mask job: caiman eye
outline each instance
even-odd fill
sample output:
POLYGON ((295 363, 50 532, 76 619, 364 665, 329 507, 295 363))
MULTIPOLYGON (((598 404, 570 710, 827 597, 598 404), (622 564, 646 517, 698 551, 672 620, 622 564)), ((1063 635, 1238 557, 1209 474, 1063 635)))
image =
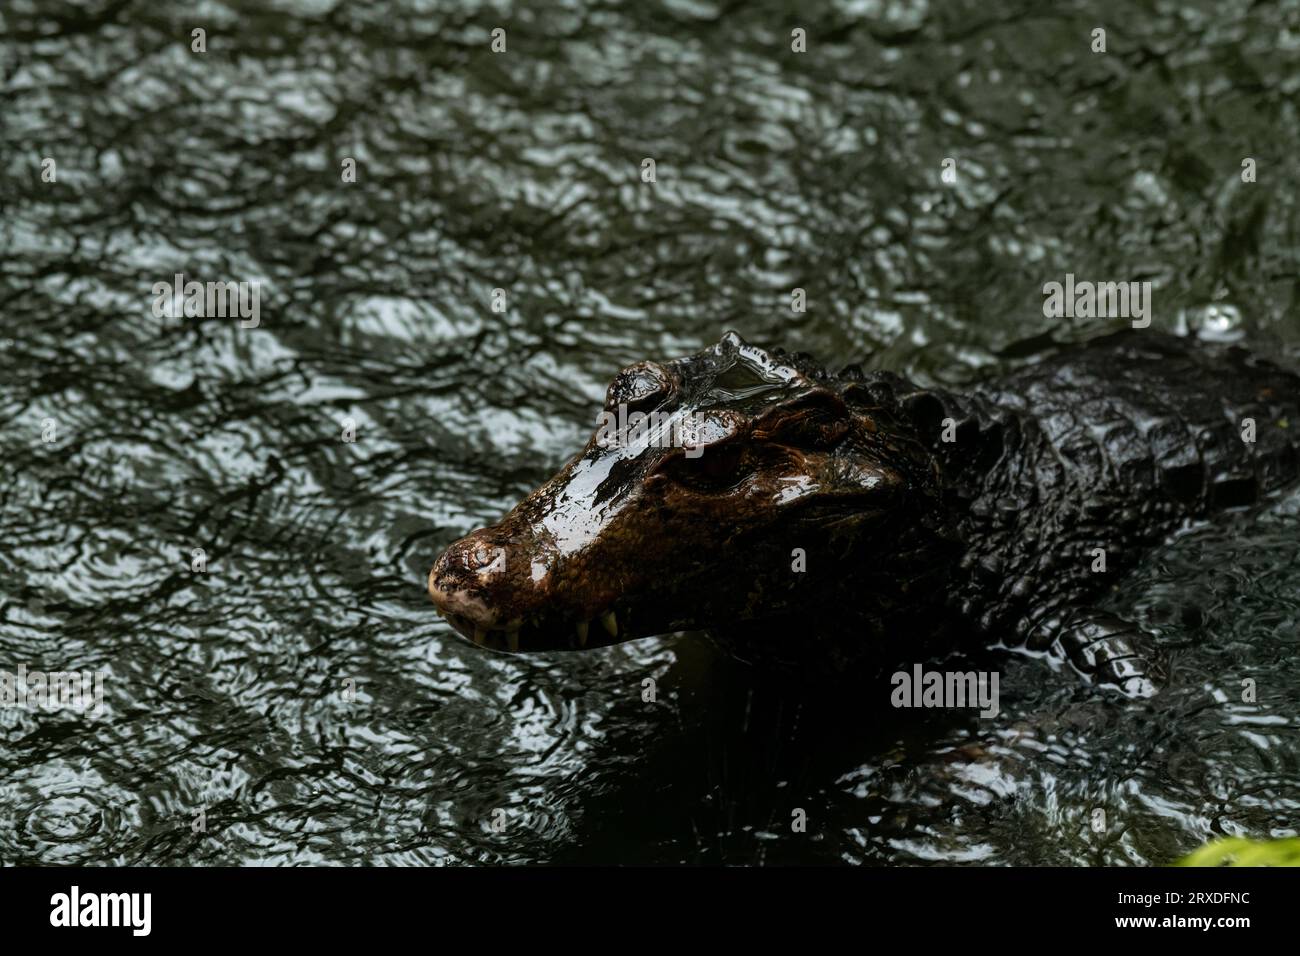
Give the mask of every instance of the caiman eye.
POLYGON ((611 383, 607 391, 605 407, 609 411, 616 411, 620 404, 626 405, 629 411, 650 411, 671 394, 672 381, 666 369, 656 363, 642 362, 622 370, 611 383))
POLYGON ((751 473, 745 448, 732 443, 706 447, 698 457, 691 458, 684 455, 672 458, 663 465, 662 471, 679 484, 692 489, 706 492, 727 490, 734 487, 751 473))

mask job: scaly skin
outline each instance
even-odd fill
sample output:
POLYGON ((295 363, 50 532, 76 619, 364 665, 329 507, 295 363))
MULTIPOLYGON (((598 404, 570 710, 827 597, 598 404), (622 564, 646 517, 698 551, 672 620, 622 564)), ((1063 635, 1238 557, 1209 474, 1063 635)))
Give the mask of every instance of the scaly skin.
POLYGON ((742 657, 837 668, 864 657, 910 654, 927 638, 962 625, 990 642, 1054 651, 1097 680, 1143 696, 1155 691, 1158 675, 1135 627, 1088 609, 1088 601, 1177 528, 1224 510, 1248 507, 1300 477, 1300 378, 1238 347, 1206 344, 1149 331, 1126 331, 1065 351, 1014 374, 961 392, 922 388, 888 372, 826 372, 806 356, 762 351, 729 332, 717 345, 682 360, 632 365, 611 383, 605 408, 660 413, 682 421, 678 448, 599 431, 558 474, 496 524, 459 540, 439 558, 429 577, 430 597, 459 632, 490 648, 521 651, 579 649, 675 630, 709 629, 742 657), (1256 442, 1242 440, 1247 417, 1255 420, 1256 442), (1104 551, 1105 572, 1095 570, 1097 549, 1104 551))

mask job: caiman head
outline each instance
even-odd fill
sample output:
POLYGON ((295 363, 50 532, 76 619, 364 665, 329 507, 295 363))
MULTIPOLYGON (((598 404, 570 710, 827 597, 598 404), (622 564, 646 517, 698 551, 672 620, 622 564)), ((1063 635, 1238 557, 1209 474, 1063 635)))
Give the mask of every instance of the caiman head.
POLYGON ((428 578, 428 592, 439 611, 459 633, 491 649, 514 651, 581 649, 680 630, 735 628, 766 620, 813 621, 852 608, 863 613, 883 613, 899 603, 899 592, 923 578, 939 495, 934 460, 868 380, 828 376, 804 357, 765 352, 729 332, 715 345, 690 357, 665 363, 642 362, 621 370, 609 387, 599 426, 582 451, 499 522, 456 541, 439 557, 428 578))

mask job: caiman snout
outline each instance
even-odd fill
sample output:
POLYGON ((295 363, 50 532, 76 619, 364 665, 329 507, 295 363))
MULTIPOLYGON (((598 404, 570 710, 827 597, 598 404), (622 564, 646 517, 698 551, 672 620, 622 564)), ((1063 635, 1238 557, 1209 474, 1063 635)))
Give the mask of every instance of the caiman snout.
POLYGON ((488 584, 492 575, 503 569, 505 550, 503 545, 495 543, 483 533, 476 533, 460 540, 447 549, 436 562, 429 576, 428 585, 429 594, 438 610, 445 615, 467 619, 472 626, 488 629, 500 626, 497 611, 485 601, 488 584))
POLYGON ((555 570, 560 564, 557 551, 541 537, 528 532, 510 533, 499 526, 479 530, 455 542, 438 558, 428 577, 428 592, 439 613, 461 634, 482 646, 504 651, 574 650, 613 642, 619 631, 614 613, 591 615, 564 598, 555 570))
POLYGON ((518 651, 520 634, 526 618, 531 618, 543 603, 545 596, 541 584, 550 569, 545 562, 536 562, 536 573, 518 574, 519 555, 535 549, 491 529, 483 529, 454 542, 437 560, 428 578, 428 592, 437 609, 455 629, 478 644, 502 650, 518 651))

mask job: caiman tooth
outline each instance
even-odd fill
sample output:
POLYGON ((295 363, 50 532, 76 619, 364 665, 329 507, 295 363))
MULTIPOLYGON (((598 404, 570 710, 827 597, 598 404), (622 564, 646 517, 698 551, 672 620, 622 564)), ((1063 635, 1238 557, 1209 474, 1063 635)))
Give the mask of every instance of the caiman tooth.
POLYGON ((618 633, 618 625, 615 612, 612 610, 601 616, 600 621, 605 631, 612 637, 616 637, 618 633))
POLYGON ((575 626, 579 647, 585 647, 587 643, 589 626, 589 621, 580 621, 575 626))

